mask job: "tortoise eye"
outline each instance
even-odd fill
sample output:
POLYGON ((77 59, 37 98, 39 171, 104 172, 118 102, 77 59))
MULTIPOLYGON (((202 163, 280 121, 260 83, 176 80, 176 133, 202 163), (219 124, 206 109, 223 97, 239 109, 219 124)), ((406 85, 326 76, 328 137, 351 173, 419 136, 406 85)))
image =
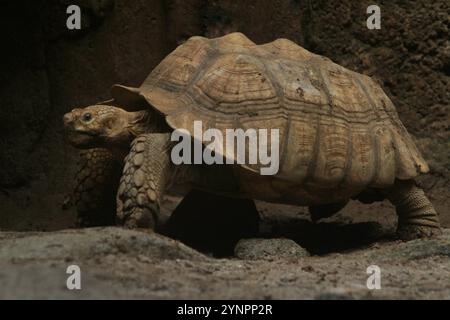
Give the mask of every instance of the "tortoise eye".
POLYGON ((82 120, 85 122, 90 122, 88 121, 92 120, 92 114, 90 113, 84 113, 82 117, 82 120))

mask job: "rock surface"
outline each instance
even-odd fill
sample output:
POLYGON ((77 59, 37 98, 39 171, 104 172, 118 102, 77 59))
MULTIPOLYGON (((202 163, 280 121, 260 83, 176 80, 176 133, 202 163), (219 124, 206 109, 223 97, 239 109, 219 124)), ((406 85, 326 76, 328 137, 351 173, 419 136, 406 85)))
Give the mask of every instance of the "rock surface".
POLYGON ((247 260, 265 260, 288 259, 298 259, 309 256, 308 252, 292 240, 280 238, 270 239, 252 238, 254 239, 241 239, 237 244, 235 248, 235 256, 240 259, 247 260))
POLYGON ((378 299, 410 298, 450 299, 450 230, 446 229, 440 238, 406 242, 390 241, 378 242, 345 252, 300 258, 280 256, 272 261, 245 261, 234 258, 218 259, 207 257, 175 241, 153 233, 110 227, 104 228, 82 229, 43 233, 0 233, 0 299, 27 298, 92 299, 96 298, 115 299, 144 298, 159 299, 171 298, 188 299, 378 299), (81 268, 81 290, 70 290, 66 289, 67 267, 75 264, 81 268), (381 290, 370 290, 365 286, 369 275, 366 271, 369 265, 378 265, 381 271, 381 290))
POLYGON ((96 228, 69 230, 52 233, 33 232, 29 233, 0 233, 0 240, 3 244, 0 249, 0 261, 8 261, 23 262, 44 260, 56 260, 73 261, 93 258, 100 259, 105 256, 125 254, 150 257, 154 259, 184 259, 195 260, 200 259, 204 256, 194 250, 172 239, 150 232, 148 233, 120 228, 106 227, 104 228, 96 228))

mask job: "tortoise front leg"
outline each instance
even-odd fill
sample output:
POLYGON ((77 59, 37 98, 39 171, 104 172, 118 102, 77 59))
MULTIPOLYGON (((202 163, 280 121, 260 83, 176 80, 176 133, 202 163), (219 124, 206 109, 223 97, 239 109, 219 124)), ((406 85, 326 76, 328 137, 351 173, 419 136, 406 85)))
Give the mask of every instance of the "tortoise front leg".
POLYGON ((113 225, 115 222, 115 214, 116 208, 115 199, 121 172, 121 165, 107 149, 95 148, 80 151, 79 169, 76 175, 74 191, 65 202, 65 207, 72 205, 76 205, 77 211, 77 224, 81 227, 87 227, 107 225, 113 225))
POLYGON ((139 136, 134 140, 129 154, 125 159, 123 173, 117 195, 117 217, 120 223, 131 228, 150 228, 154 229, 158 224, 160 208, 162 197, 169 180, 171 168, 170 151, 170 134, 151 133, 139 136))
POLYGON ((397 235, 404 240, 408 240, 425 237, 429 237, 441 234, 441 231, 438 216, 433 206, 422 190, 416 186, 415 181, 411 180, 396 180, 394 187, 387 191, 387 197, 396 208, 398 219, 397 235))

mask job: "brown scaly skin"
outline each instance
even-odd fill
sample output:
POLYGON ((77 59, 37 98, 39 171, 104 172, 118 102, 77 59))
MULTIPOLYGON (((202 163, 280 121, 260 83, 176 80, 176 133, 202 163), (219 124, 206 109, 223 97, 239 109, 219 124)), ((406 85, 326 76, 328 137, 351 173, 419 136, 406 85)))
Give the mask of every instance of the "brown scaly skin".
POLYGON ((117 196, 117 216, 120 222, 126 226, 132 228, 140 227, 144 228, 149 227, 153 229, 157 226, 159 218, 158 218, 162 196, 169 181, 170 173, 172 171, 170 157, 170 134, 166 133, 148 133, 140 136, 134 140, 129 154, 125 159, 125 164, 117 196))
MULTIPOLYGON (((123 172, 117 196, 117 217, 120 222, 129 227, 146 227, 153 228, 157 227, 161 199, 167 187, 172 181, 189 180, 194 184, 212 191, 223 191, 231 195, 236 189, 236 183, 227 170, 227 166, 185 166, 180 170, 175 170, 170 160, 171 143, 170 138, 170 130, 162 117, 155 112, 149 111, 127 112, 121 108, 103 105, 98 105, 80 109, 75 109, 63 117, 69 141, 76 147, 83 149, 107 148, 113 157, 124 164, 123 172)), ((412 180, 403 181, 397 180, 395 185, 388 190, 380 190, 396 207, 399 218, 398 227, 398 237, 406 240, 437 235, 441 232, 436 212, 422 190, 418 188, 412 180)), ((321 218, 337 211, 344 204, 319 206, 311 210, 318 210, 317 217, 321 218), (324 212, 320 212, 321 207, 324 212)))
POLYGON ((78 227, 88 227, 110 225, 115 225, 116 205, 115 198, 122 170, 122 166, 108 150, 99 148, 81 150, 80 154, 79 169, 76 175, 75 186, 71 199, 71 204, 76 205, 78 215, 77 220, 78 227))
POLYGON ((77 209, 77 224, 82 227, 86 227, 116 224, 116 195, 123 167, 123 160, 129 149, 129 145, 137 135, 146 131, 149 124, 157 128, 147 117, 147 112, 128 113, 121 109, 108 106, 98 105, 80 109, 74 109, 63 117, 67 137, 71 144, 80 149, 79 169, 76 175, 74 189, 72 193, 64 203, 64 208, 75 205, 77 209))
POLYGON ((426 196, 423 190, 416 186, 415 181, 411 180, 396 180, 396 181, 393 187, 385 191, 386 196, 395 207, 398 217, 398 222, 397 233, 400 239, 406 240, 410 240, 418 238, 435 236, 442 234, 439 221, 438 216, 433 206, 426 196))
POLYGON ((75 147, 81 149, 104 148, 108 149, 114 157, 121 161, 128 152, 131 141, 140 134, 146 133, 154 127, 156 131, 158 128, 154 118, 150 118, 150 112, 146 111, 128 112, 120 108, 106 105, 94 105, 81 109, 77 108, 64 115, 63 119, 66 131, 66 135, 70 143, 75 147))

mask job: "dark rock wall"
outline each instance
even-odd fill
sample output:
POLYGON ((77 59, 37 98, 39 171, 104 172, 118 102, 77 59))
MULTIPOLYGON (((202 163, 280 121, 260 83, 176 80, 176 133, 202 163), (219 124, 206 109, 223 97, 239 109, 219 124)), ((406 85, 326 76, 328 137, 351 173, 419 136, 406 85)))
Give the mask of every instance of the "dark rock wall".
POLYGON ((322 54, 353 70, 371 75, 379 81, 397 106, 400 116, 431 164, 432 174, 425 181, 429 188, 438 185, 448 190, 450 155, 449 121, 450 83, 450 45, 449 41, 450 5, 448 0, 376 1, 382 11, 382 30, 370 30, 366 28, 366 7, 374 1, 338 0, 257 0, 253 1, 159 0, 90 0, 76 1, 54 0, 3 2, 0 14, 0 32, 3 44, 0 54, 0 213, 0 227, 17 228, 55 228, 67 225, 66 214, 61 213, 59 205, 70 186, 77 154, 63 141, 61 116, 75 106, 86 105, 108 98, 109 87, 115 83, 139 85, 160 60, 180 43, 193 35, 213 37, 234 31, 241 31, 258 44, 282 37, 288 38, 316 53, 322 54), (82 7, 82 31, 67 31, 66 26, 66 7, 74 2, 82 7))

